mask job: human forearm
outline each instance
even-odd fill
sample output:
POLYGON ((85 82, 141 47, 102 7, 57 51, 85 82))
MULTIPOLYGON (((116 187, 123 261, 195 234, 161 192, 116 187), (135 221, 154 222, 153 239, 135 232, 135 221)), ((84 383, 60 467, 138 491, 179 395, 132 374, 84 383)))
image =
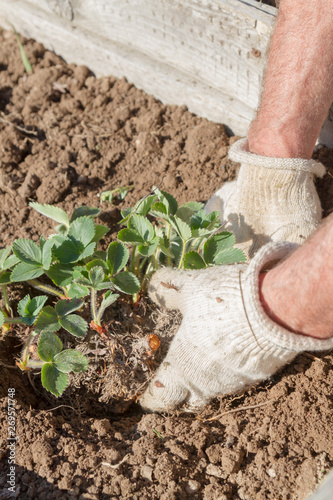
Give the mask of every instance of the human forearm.
POLYGON ((281 0, 277 24, 272 38, 261 103, 257 116, 251 126, 248 135, 250 151, 264 156, 310 158, 321 127, 333 98, 333 25, 332 18, 333 0, 281 0))

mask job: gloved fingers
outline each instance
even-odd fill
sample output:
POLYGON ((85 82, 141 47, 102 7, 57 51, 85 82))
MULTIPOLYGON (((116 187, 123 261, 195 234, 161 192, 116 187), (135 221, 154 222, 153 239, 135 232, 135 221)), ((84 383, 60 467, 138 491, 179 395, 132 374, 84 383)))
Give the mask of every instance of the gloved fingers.
POLYGON ((157 371, 157 373, 142 396, 139 401, 143 409, 147 411, 170 411, 174 409, 188 398, 189 392, 182 384, 178 377, 177 372, 169 362, 165 360, 157 371))
POLYGON ((171 309, 182 310, 184 304, 186 299, 186 286, 191 280, 191 273, 189 272, 168 268, 162 268, 153 275, 148 288, 149 296, 156 304, 171 309))

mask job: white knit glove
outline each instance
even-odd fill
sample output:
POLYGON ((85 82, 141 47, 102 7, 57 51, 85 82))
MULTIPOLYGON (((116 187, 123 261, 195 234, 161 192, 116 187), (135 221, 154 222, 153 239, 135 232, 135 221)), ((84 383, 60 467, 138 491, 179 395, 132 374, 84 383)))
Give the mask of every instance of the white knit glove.
POLYGON ((325 167, 314 160, 275 158, 264 157, 247 152, 247 139, 242 139, 233 144, 229 151, 229 159, 241 163, 237 180, 227 183, 213 195, 206 205, 206 212, 217 210, 222 213, 221 221, 228 221, 226 228, 231 230, 235 235, 237 243, 242 243, 241 247, 252 257, 261 246, 271 241, 287 241, 301 244, 313 231, 321 220, 322 212, 320 202, 314 184, 314 175, 321 177, 325 174, 325 167))
POLYGON ((171 309, 179 309, 183 315, 182 323, 171 344, 166 357, 140 400, 143 408, 152 411, 167 411, 186 401, 191 409, 199 408, 212 397, 221 394, 233 393, 265 379, 295 358, 297 354, 303 351, 323 350, 333 348, 333 339, 321 340, 293 333, 277 325, 265 314, 259 298, 259 272, 289 254, 297 245, 285 243, 269 243, 259 251, 250 264, 236 264, 228 266, 217 266, 202 270, 188 271, 180 271, 164 268, 155 273, 151 281, 150 296, 157 303, 171 309), (164 287, 169 284, 173 287, 164 287))

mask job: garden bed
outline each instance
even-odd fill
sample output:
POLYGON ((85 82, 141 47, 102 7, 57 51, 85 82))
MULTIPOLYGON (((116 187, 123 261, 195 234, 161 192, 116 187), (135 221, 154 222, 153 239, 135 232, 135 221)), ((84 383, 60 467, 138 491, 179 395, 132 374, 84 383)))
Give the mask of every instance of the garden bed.
MULTIPOLYGON (((332 393, 332 354, 301 355, 290 365, 267 381, 239 395, 217 398, 199 414, 145 415, 134 402, 121 415, 112 399, 106 397, 105 387, 111 378, 106 364, 108 345, 98 338, 96 349, 99 353, 100 386, 89 387, 88 375, 56 401, 41 391, 37 377, 32 376, 33 388, 27 375, 16 368, 0 367, 1 388, 0 477, 0 498, 9 498, 6 481, 8 472, 7 423, 8 389, 15 388, 16 410, 16 492, 12 496, 22 499, 65 498, 90 499, 238 499, 305 499, 333 464, 332 393)), ((227 160, 228 147, 236 138, 229 137, 224 126, 193 115, 184 107, 166 106, 124 80, 108 77, 97 79, 83 66, 68 65, 37 42, 26 41, 24 47, 34 70, 32 75, 26 76, 14 35, 2 31, 0 38, 2 50, 0 64, 0 188, 2 247, 19 237, 36 239, 41 233, 50 234, 54 225, 29 208, 28 201, 55 204, 68 212, 81 205, 98 206, 100 192, 125 185, 134 185, 125 200, 114 205, 102 204, 101 222, 112 228, 104 243, 108 244, 119 229, 120 208, 133 204, 159 183, 180 201, 206 201, 223 182, 234 178, 238 166, 227 160)), ((112 312, 111 325, 123 337, 146 335, 153 330, 170 334, 176 329, 179 318, 154 308, 148 301, 143 301, 135 308, 125 301, 112 312)), ((323 148, 316 154, 330 171, 317 185, 326 216, 333 208, 333 151, 323 148)), ((24 331, 15 328, 0 342, 0 361, 14 366, 24 331)), ((12 294, 21 293, 15 287, 12 294)))

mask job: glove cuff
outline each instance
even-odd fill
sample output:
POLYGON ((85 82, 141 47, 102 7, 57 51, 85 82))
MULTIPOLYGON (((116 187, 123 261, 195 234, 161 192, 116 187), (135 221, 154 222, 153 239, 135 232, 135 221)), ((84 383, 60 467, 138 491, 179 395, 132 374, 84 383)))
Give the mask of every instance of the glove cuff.
POLYGON ((290 253, 296 249, 299 245, 285 242, 271 243, 263 247, 256 255, 247 268, 241 281, 243 292, 244 305, 251 329, 261 347, 264 348, 268 344, 294 352, 328 350, 333 348, 333 338, 327 339, 318 339, 299 334, 294 333, 278 325, 269 318, 265 312, 260 299, 259 286, 259 275, 265 267, 273 267, 281 260, 286 258, 290 253))
POLYGON ((310 160, 299 158, 278 158, 261 156, 249 152, 247 139, 245 138, 234 143, 229 150, 229 158, 233 161, 244 164, 271 169, 280 170, 301 171, 311 173, 319 177, 323 177, 326 171, 325 167, 321 163, 311 159, 310 160))

